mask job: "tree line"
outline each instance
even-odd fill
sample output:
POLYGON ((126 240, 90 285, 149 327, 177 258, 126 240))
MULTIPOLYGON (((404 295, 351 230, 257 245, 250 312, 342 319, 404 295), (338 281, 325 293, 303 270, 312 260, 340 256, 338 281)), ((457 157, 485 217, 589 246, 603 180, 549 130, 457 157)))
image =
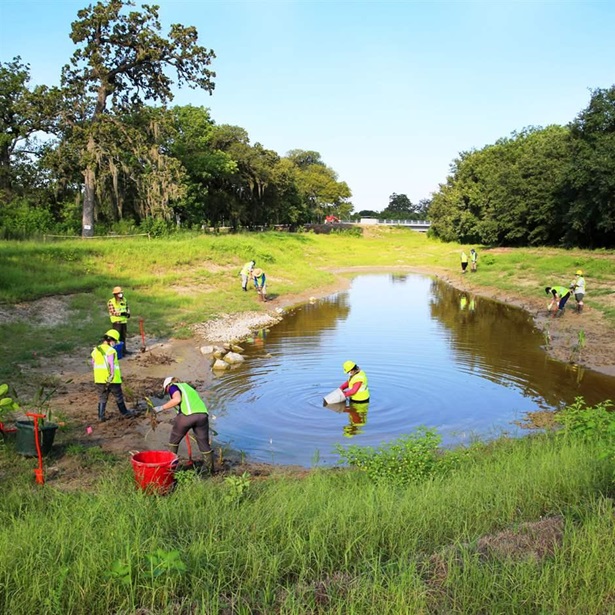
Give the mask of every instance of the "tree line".
POLYGON ((431 234, 444 240, 465 243, 508 246, 554 245, 594 248, 615 246, 615 85, 607 89, 594 89, 589 104, 568 126, 555 125, 527 128, 480 150, 461 153, 451 166, 451 174, 433 196, 429 211, 431 234))
POLYGON ((17 237, 52 231, 93 236, 96 228, 126 230, 137 228, 156 233, 172 227, 246 227, 301 224, 320 221, 328 214, 347 217, 352 210, 350 189, 322 159, 318 152, 295 149, 282 156, 258 143, 251 144, 247 131, 239 126, 216 124, 207 107, 171 106, 174 84, 213 92, 215 73, 209 68, 216 54, 199 45, 196 28, 175 24, 163 35, 156 6, 143 5, 140 10, 126 11, 133 3, 128 0, 106 0, 79 11, 69 34, 77 49, 63 68, 59 87, 29 86, 30 68, 19 56, 0 64, 0 232, 5 237, 17 237))
POLYGON ((463 152, 451 163, 451 173, 432 196, 414 205, 406 195, 393 193, 383 211, 364 210, 353 214, 350 187, 323 161, 319 152, 297 149, 282 155, 251 141, 245 128, 215 122, 206 107, 172 106, 174 85, 195 88, 211 93, 215 90, 214 51, 199 45, 196 28, 173 23, 164 35, 156 6, 145 5, 134 11, 132 0, 104 0, 79 11, 69 33, 76 50, 61 71, 60 86, 30 86, 30 67, 18 57, 0 64, 0 237, 26 237, 43 231, 94 236, 95 229, 163 233, 173 228, 230 227, 236 229, 322 222, 328 214, 346 220, 369 216, 393 220, 430 219, 430 234, 446 241, 490 245, 558 245, 588 247, 615 246, 615 87, 593 90, 589 105, 568 126, 529 127, 482 149, 463 152))

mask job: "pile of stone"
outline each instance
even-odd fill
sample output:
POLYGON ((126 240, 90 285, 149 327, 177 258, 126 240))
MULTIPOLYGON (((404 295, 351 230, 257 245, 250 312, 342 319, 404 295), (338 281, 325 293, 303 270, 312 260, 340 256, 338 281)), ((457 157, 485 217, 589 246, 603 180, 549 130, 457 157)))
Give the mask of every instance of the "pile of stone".
POLYGON ((226 343, 222 345, 214 345, 202 346, 200 349, 201 354, 212 357, 213 361, 212 366, 212 371, 219 371, 226 370, 241 364, 245 361, 245 357, 241 354, 245 350, 240 346, 233 343, 226 343))

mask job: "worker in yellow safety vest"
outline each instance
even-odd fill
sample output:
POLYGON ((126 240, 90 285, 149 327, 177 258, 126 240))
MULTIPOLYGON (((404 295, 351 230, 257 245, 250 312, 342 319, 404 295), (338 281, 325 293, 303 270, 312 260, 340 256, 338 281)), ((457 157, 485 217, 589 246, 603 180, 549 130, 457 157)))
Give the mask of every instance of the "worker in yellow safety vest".
POLYGON ((243 291, 247 292, 247 288, 248 282, 252 275, 252 272, 256 263, 255 260, 250 260, 252 261, 246 262, 240 272, 242 287, 243 291))
POLYGON ((122 289, 119 285, 113 288, 113 297, 107 302, 107 306, 112 326, 115 329, 119 332, 119 339, 124 345, 124 354, 130 354, 126 348, 127 323, 130 316, 130 310, 122 289))
POLYGON ((343 364, 343 370, 349 375, 348 380, 339 387, 347 398, 354 403, 365 403, 369 401, 370 394, 368 387, 368 380, 364 371, 352 361, 345 361, 343 364))
POLYGON ((192 430, 195 435, 198 447, 203 457, 203 474, 213 474, 214 470, 213 453, 210 442, 209 433, 209 418, 208 409, 196 390, 187 383, 177 382, 175 378, 171 376, 165 379, 163 385, 164 394, 170 397, 169 401, 161 405, 154 407, 154 413, 159 413, 172 408, 176 409, 177 413, 174 419, 168 447, 176 455, 182 439, 192 430))
POLYGON ((118 409, 123 417, 132 418, 137 414, 126 407, 122 389, 122 378, 117 353, 114 347, 119 340, 119 333, 114 329, 110 329, 103 336, 101 343, 94 348, 91 353, 91 361, 93 369, 94 382, 98 391, 98 419, 102 422, 106 420, 105 414, 109 393, 113 393, 118 409))

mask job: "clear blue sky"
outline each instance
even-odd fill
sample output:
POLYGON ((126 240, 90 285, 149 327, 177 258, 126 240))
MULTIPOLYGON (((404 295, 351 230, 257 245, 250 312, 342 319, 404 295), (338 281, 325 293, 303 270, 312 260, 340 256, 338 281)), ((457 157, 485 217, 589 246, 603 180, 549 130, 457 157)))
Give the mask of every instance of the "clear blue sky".
MULTIPOLYGON (((215 51, 216 88, 213 95, 189 89, 178 90, 175 103, 208 106, 215 122, 235 124, 247 129, 252 143, 258 142, 282 155, 294 148, 320 151, 323 159, 351 187, 355 209, 383 210, 392 192, 408 195, 413 202, 429 196, 446 179, 450 164, 459 152, 482 147, 525 127, 567 123, 589 104, 590 89, 611 87, 615 82, 615 1, 540 1, 375 2, 303 1, 151 0, 159 6, 164 30, 171 22, 197 26, 201 44, 215 51)), ((90 4, 87 0, 0 0, 0 60, 6 62, 18 55, 31 66, 33 84, 58 84, 61 67, 67 62, 75 49, 68 35, 78 10, 90 4)))

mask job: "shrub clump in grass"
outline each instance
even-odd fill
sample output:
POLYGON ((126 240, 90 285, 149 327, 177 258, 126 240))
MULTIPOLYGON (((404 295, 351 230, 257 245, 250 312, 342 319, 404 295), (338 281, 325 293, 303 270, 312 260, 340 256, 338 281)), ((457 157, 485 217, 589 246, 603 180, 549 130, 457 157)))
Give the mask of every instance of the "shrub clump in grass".
POLYGON ((363 470, 376 483, 384 483, 401 486, 419 482, 434 476, 445 474, 458 465, 462 458, 468 454, 467 448, 453 451, 442 451, 439 447, 442 438, 434 428, 419 427, 412 433, 385 444, 377 448, 354 445, 345 448, 341 445, 336 445, 336 450, 343 462, 363 470))

